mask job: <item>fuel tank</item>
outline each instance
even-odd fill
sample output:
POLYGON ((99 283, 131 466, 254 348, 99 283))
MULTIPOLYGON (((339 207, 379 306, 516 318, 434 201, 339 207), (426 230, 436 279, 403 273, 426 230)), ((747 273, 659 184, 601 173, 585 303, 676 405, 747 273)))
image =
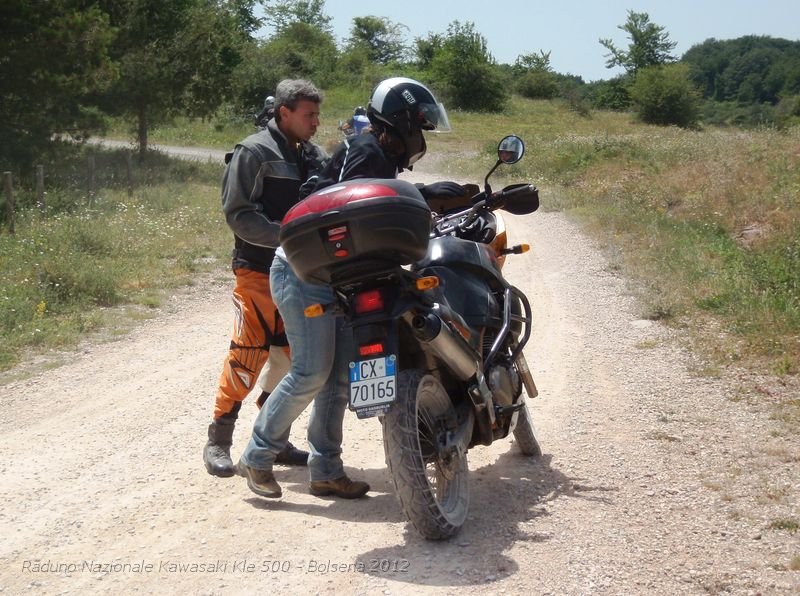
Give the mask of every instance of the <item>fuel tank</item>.
POLYGON ((415 269, 420 269, 430 266, 442 266, 468 270, 481 277, 485 277, 503 285, 499 262, 495 251, 488 245, 451 236, 445 236, 431 239, 428 245, 425 257, 414 265, 415 269))

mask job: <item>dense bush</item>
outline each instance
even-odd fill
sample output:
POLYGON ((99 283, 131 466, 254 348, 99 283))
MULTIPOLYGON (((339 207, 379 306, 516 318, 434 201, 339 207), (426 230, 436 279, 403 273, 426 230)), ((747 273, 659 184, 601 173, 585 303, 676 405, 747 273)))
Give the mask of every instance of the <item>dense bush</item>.
POLYGON ((630 108, 632 102, 628 88, 630 80, 626 77, 618 77, 605 81, 599 81, 588 84, 586 94, 592 106, 598 109, 603 109, 619 111, 624 111, 630 108))
POLYGON ((551 72, 539 70, 534 70, 523 74, 516 82, 516 91, 524 97, 532 99, 551 99, 559 95, 559 87, 556 75, 551 72))
POLYGON ((699 115, 699 94, 688 77, 688 65, 672 64, 645 68, 639 71, 634 82, 630 88, 630 94, 639 117, 646 123, 662 125, 675 125, 683 127, 691 127, 697 124, 699 115))

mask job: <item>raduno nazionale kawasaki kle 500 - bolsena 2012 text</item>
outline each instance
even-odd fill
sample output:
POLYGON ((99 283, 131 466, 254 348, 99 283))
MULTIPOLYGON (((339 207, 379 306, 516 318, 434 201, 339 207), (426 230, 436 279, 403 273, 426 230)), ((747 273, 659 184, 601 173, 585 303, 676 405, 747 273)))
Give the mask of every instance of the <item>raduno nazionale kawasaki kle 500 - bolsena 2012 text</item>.
POLYGON ((281 228, 281 242, 289 262, 301 280, 332 285, 337 303, 319 306, 318 312, 329 308, 346 318, 355 345, 350 359, 350 408, 361 418, 378 417, 382 425, 386 459, 400 505, 413 526, 427 539, 445 539, 457 533, 467 518, 469 503, 468 450, 513 435, 520 452, 533 458, 542 455, 525 397, 534 398, 538 393, 522 351, 531 335, 532 313, 527 296, 503 277, 502 268, 506 255, 525 253, 527 245, 507 246, 507 236, 500 210, 521 216, 535 212, 539 205, 538 191, 532 184, 515 184, 493 193, 488 180, 498 166, 518 162, 525 152, 522 138, 507 136, 498 145, 498 159, 485 178, 483 191, 476 185, 466 185, 463 199, 424 199, 413 184, 399 179, 358 179, 337 184, 307 197, 288 212, 281 228))

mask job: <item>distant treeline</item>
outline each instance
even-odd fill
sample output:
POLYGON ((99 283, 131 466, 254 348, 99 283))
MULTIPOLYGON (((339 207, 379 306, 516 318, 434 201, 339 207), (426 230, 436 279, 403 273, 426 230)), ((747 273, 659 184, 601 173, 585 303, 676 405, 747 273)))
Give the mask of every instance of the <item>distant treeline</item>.
MULTIPOLYGON (((728 40, 710 39, 689 49, 674 66, 684 65, 688 79, 701 100, 696 106, 695 123, 749 127, 766 125, 780 128, 800 124, 800 42, 764 36, 747 36, 736 39, 728 40)), ((630 73, 613 79, 590 83, 580 88, 580 96, 594 108, 625 110, 632 109, 634 102, 630 92, 634 82, 630 73)))
POLYGON ((705 122, 740 125, 757 124, 788 126, 800 121, 800 42, 752 36, 728 41, 709 40, 689 50, 680 60, 670 54, 675 45, 664 28, 650 22, 647 14, 630 11, 624 27, 631 42, 627 49, 615 47, 610 40, 598 40, 611 52, 608 64, 625 66, 626 75, 605 81, 587 83, 578 76, 554 72, 546 51, 520 54, 513 64, 498 64, 475 23, 452 21, 445 30, 410 39, 407 26, 376 16, 354 17, 349 36, 341 43, 335 38, 323 0, 185 0, 164 3, 160 0, 52 0, 47 3, 7 0, 0 12, 0 168, 27 169, 57 139, 67 135, 78 138, 102 131, 110 116, 129 123, 144 156, 150 129, 179 115, 191 118, 251 118, 282 78, 311 78, 320 88, 344 90, 357 104, 364 104, 376 82, 389 76, 408 75, 428 83, 449 108, 480 112, 503 112, 512 94, 539 99, 565 98, 575 110, 588 116, 592 109, 633 110, 646 123, 697 127, 705 122), (272 26, 269 38, 256 36, 265 24, 272 26), (266 18, 256 17, 255 4, 264 5, 266 18))
POLYGON ((690 65, 690 77, 702 91, 704 98, 722 102, 734 101, 747 104, 764 103, 776 105, 784 98, 800 94, 800 42, 761 36, 747 36, 731 40, 710 39, 689 49, 680 60, 690 65))

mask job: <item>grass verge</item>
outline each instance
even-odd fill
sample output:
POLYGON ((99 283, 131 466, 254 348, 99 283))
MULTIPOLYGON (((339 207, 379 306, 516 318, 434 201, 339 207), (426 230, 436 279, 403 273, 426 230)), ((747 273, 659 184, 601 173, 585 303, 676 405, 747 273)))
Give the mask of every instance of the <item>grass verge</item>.
MULTIPOLYGON (((123 185, 111 182, 113 166, 124 157, 120 152, 105 152, 91 148, 97 159, 97 170, 105 179, 91 203, 80 185, 62 181, 59 189, 48 193, 48 211, 44 218, 31 204, 23 186, 19 192, 22 209, 17 213, 15 234, 0 233, 0 371, 16 365, 26 352, 73 346, 82 336, 113 324, 109 308, 127 305, 127 317, 146 317, 147 310, 159 306, 166 290, 190 284, 203 272, 222 264, 229 250, 230 239, 219 209, 219 178, 222 166, 175 162, 154 154, 146 163, 136 166, 136 179, 140 181, 130 196, 123 185)), ((67 161, 61 163, 60 172, 70 169, 67 161)))

